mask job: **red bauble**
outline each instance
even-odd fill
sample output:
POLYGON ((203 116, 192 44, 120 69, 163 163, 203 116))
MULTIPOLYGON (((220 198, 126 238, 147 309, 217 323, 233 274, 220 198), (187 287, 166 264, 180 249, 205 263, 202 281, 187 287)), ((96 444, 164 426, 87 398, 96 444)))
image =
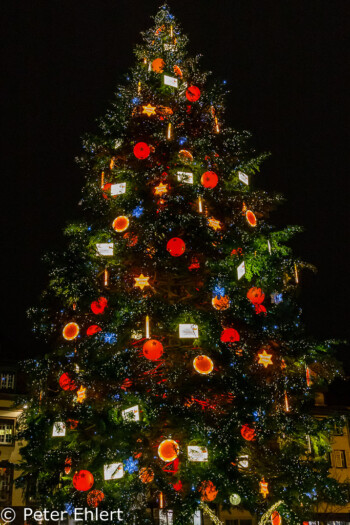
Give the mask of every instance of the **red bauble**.
POLYGON ((59 380, 59 384, 62 389, 66 391, 68 390, 70 391, 74 391, 77 387, 74 381, 75 380, 72 380, 68 374, 64 373, 60 376, 59 380))
POLYGON ((254 305, 256 304, 260 304, 264 301, 265 295, 261 289, 262 288, 253 287, 249 289, 249 291, 247 293, 247 297, 254 305))
POLYGON ((282 523, 282 519, 278 511, 274 511, 271 515, 271 519, 272 525, 281 525, 282 523))
POLYGON ((90 336, 102 331, 102 328, 97 325, 92 325, 87 329, 86 333, 89 337, 90 336))
POLYGON ((203 481, 200 486, 199 491, 201 494, 201 500, 207 502, 214 501, 218 493, 218 491, 215 486, 211 481, 203 481))
POLYGON ((216 173, 212 171, 208 171, 204 173, 203 174, 201 178, 201 182, 204 187, 210 189, 212 189, 217 185, 218 181, 218 177, 216 173))
POLYGON ((256 437, 255 429, 251 428, 249 425, 245 424, 241 427, 241 434, 244 439, 248 441, 253 441, 257 438, 256 437))
POLYGON ((163 346, 159 341, 151 339, 146 342, 143 346, 143 355, 148 359, 152 361, 156 361, 157 360, 162 356, 163 352, 163 346))
POLYGON ((175 237, 175 238, 170 239, 167 244, 167 251, 174 257, 178 257, 182 255, 184 253, 186 246, 183 240, 180 238, 175 237))
POLYGON ((87 470, 79 470, 81 471, 75 473, 73 477, 73 485, 76 490, 82 491, 86 491, 90 490, 94 483, 94 478, 92 474, 92 473, 87 470))
POLYGON ((102 502, 104 498, 105 497, 103 492, 99 490, 92 490, 87 496, 87 503, 90 507, 97 508, 100 502, 102 502))
POLYGON ((139 159, 145 159, 149 156, 150 152, 150 149, 146 142, 138 142, 134 147, 133 152, 134 150, 134 155, 139 159))
MULTIPOLYGON (((102 196, 106 199, 112 197, 110 192, 111 192, 111 188, 112 184, 111 183, 107 183, 103 185, 102 192, 102 196)), ((115 195, 113 197, 114 198, 117 196, 115 195)))
POLYGON ((186 93, 186 97, 190 102, 194 102, 198 100, 199 100, 201 93, 199 88, 195 86, 191 86, 187 88, 186 93))
POLYGON ((106 298, 102 297, 101 297, 97 300, 92 302, 91 305, 91 309, 94 314, 102 314, 107 306, 108 302, 106 298))
POLYGON ((226 343, 238 342, 240 340, 240 336, 237 330, 236 330, 232 328, 225 328, 222 332, 220 338, 221 342, 226 343))

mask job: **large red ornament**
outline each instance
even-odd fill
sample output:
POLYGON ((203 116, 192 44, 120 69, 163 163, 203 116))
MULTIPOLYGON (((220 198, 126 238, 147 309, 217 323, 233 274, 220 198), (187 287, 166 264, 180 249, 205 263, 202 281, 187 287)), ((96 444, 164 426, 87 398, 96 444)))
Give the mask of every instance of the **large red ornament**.
POLYGON ((92 490, 87 496, 87 503, 90 507, 97 508, 99 504, 103 501, 104 497, 105 497, 103 492, 99 490, 92 490))
POLYGON ((69 340, 67 341, 73 340, 79 335, 79 331, 80 331, 78 324, 74 322, 69 322, 63 329, 63 335, 64 339, 69 340))
POLYGON ((257 220, 255 215, 251 210, 247 210, 246 212, 246 216, 247 222, 248 222, 250 226, 255 227, 257 224, 257 220))
POLYGON ((230 343, 237 342, 240 340, 240 336, 237 330, 236 330, 232 328, 225 328, 222 332, 220 338, 221 342, 226 343, 230 343))
MULTIPOLYGON (((106 199, 108 199, 111 195, 110 193, 112 184, 111 183, 107 183, 103 185, 102 192, 102 196, 106 199)), ((112 196, 115 198, 116 196, 117 195, 112 196)))
POLYGON ((199 373, 203 375, 207 375, 211 373, 213 371, 214 367, 213 361, 207 356, 203 355, 200 355, 195 358, 193 362, 194 369, 199 373))
POLYGON ((102 328, 97 325, 92 325, 88 327, 86 333, 89 336, 91 336, 97 333, 102 331, 102 328))
POLYGON ((200 494, 201 492, 201 500, 204 501, 209 502, 214 501, 218 493, 218 491, 215 486, 211 481, 203 481, 200 486, 199 489, 200 494))
POLYGON ((177 459, 179 452, 179 447, 178 443, 174 440, 170 439, 165 439, 167 440, 162 441, 159 446, 158 449, 158 454, 160 458, 161 459, 165 462, 169 463, 174 461, 177 459))
POLYGON ((271 515, 271 519, 272 525, 282 525, 282 518, 278 511, 274 511, 271 515))
POLYGON ((134 155, 139 159, 145 159, 149 156, 150 152, 150 147, 144 142, 138 142, 134 147, 133 152, 134 150, 134 155))
POLYGON ((186 246, 183 240, 180 238, 175 237, 175 238, 170 239, 167 244, 167 251, 174 257, 178 257, 182 255, 185 251, 186 246))
POLYGON ((262 292, 261 288, 253 287, 252 286, 247 293, 247 298, 251 301, 255 308, 256 314, 258 314, 262 312, 266 314, 266 308, 262 304, 265 298, 265 294, 262 292))
POLYGON ((94 478, 92 474, 92 473, 87 470, 79 470, 81 471, 75 473, 73 477, 73 485, 76 490, 82 491, 86 491, 90 490, 94 483, 94 478))
POLYGON ((157 360, 162 356, 163 352, 163 346, 159 341, 151 339, 146 342, 143 346, 143 355, 148 359, 152 361, 156 361, 157 360))
POLYGON ((97 300, 92 302, 91 305, 91 309, 93 313, 97 315, 103 313, 108 304, 107 298, 101 297, 97 300))
POLYGON ((157 73, 162 73, 164 70, 165 63, 163 59, 161 58, 156 58, 156 59, 152 61, 152 70, 157 73))
POLYGON ((62 389, 66 391, 68 390, 70 391, 74 391, 77 387, 77 386, 74 381, 75 380, 72 380, 68 374, 64 373, 60 376, 59 380, 59 384, 62 389))
POLYGON ((199 100, 201 93, 199 88, 195 86, 191 86, 187 88, 186 93, 186 97, 190 102, 194 102, 198 100, 199 100))
POLYGON ((216 173, 212 171, 208 171, 204 173, 203 174, 201 178, 201 182, 204 187, 209 189, 213 189, 218 183, 218 177, 216 173))
POLYGON ((128 227, 129 225, 129 221, 128 217, 124 216, 119 216, 115 219, 114 220, 112 226, 115 231, 117 232, 121 232, 125 231, 128 227))
POLYGON ((241 427, 241 434, 244 439, 248 441, 253 441, 257 438, 256 437, 255 429, 251 428, 249 425, 245 424, 241 427))

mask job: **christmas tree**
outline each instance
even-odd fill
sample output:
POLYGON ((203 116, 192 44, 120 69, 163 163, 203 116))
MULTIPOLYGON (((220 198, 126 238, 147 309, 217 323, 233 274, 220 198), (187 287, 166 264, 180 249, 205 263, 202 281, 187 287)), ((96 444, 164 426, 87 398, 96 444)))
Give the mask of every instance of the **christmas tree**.
MULTIPOLYGON (((189 525, 204 512, 215 522, 215 508, 240 506, 261 517, 298 523, 309 516, 316 501, 345 501, 340 485, 328 477, 327 451, 335 420, 314 418, 314 392, 333 379, 339 371, 330 343, 316 343, 305 336, 295 298, 301 269, 308 266, 293 255, 286 242, 300 229, 294 226, 279 230, 267 223, 269 214, 283 199, 257 189, 256 176, 266 155, 257 155, 249 144, 250 133, 233 130, 224 122, 225 85, 209 80, 209 73, 200 71, 199 58, 190 58, 186 53, 187 39, 165 4, 155 16, 155 25, 143 34, 143 44, 135 48, 137 61, 118 90, 110 110, 100 122, 100 134, 84 138, 84 154, 79 160, 87 176, 82 199, 82 220, 66 227, 67 251, 48 257, 51 277, 40 307, 32 310, 35 330, 53 349, 43 358, 27 362, 30 391, 19 437, 26 440, 19 482, 29 493, 36 487, 36 504, 50 509, 121 509, 126 523, 169 523, 189 525)), ((108 521, 119 523, 118 515, 108 521)))

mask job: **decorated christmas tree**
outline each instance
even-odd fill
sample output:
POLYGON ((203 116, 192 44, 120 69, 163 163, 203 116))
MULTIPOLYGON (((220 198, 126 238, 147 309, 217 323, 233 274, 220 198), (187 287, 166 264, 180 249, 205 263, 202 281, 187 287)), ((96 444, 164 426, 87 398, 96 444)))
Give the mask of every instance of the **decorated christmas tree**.
MULTIPOLYGON (((177 525, 201 524, 203 513, 216 522, 216 509, 240 506, 261 517, 298 523, 308 517, 316 501, 343 501, 341 486, 328 477, 327 451, 334 420, 313 417, 314 393, 338 374, 330 343, 316 343, 305 336, 295 298, 301 270, 307 265, 294 256, 286 243, 300 229, 289 226, 280 231, 268 223, 269 214, 282 200, 257 188, 256 176, 266 155, 257 155, 249 145, 250 133, 233 130, 224 122, 225 85, 213 81, 199 68, 199 59, 187 56, 187 39, 165 4, 155 16, 155 25, 143 34, 143 44, 136 47, 136 65, 131 69, 105 117, 100 122, 100 133, 83 139, 84 153, 79 161, 87 176, 82 199, 82 219, 66 228, 67 246, 64 253, 49 256, 50 280, 39 307, 31 311, 36 332, 47 341, 50 350, 44 358, 27 362, 30 392, 19 438, 24 439, 22 474, 19 480, 29 495, 35 486, 37 507, 69 510, 84 507, 102 510, 121 509, 126 524, 173 523, 177 525)), ((118 515, 108 523, 119 523, 118 515)))

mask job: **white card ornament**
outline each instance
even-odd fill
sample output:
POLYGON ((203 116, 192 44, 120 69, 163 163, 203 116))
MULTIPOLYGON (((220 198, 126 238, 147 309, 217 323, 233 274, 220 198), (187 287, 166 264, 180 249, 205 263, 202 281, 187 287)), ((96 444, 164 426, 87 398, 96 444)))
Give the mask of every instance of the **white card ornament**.
POLYGON ((246 273, 245 262, 243 261, 237 268, 237 275, 239 281, 245 274, 246 273))
POLYGON ((121 479, 124 475, 124 468, 123 463, 115 463, 108 465, 104 465, 104 480, 109 481, 107 480, 121 479))
POLYGON ((55 437, 62 437, 66 435, 66 424, 63 422, 55 422, 53 426, 52 436, 55 437))
POLYGON ((239 171, 238 172, 238 177, 240 181, 247 185, 249 185, 249 176, 243 172, 239 171))
POLYGON ((178 88, 178 80, 176 77, 172 77, 167 75, 164 75, 164 85, 167 85, 173 87, 178 88))
POLYGON ((194 338, 192 339, 198 338, 199 334, 198 325, 192 324, 180 324, 179 327, 179 337, 182 338, 194 338))
POLYGON ((175 45, 173 44, 165 43, 164 46, 164 50, 167 51, 175 51, 175 45))
POLYGON ((174 511, 170 510, 159 509, 159 525, 173 525, 173 512, 174 511))
POLYGON ((208 451, 206 447, 196 446, 188 446, 187 449, 188 457, 189 461, 200 462, 204 462, 208 461, 208 451))
POLYGON ((242 468, 244 469, 249 467, 249 460, 248 455, 243 455, 238 457, 238 468, 242 468))
POLYGON ((111 196, 115 196, 117 195, 124 194, 126 191, 126 183, 124 182, 125 183, 120 183, 112 184, 110 188, 110 190, 111 196))
POLYGON ((189 172, 184 172, 180 171, 178 172, 177 173, 177 177, 178 181, 189 184, 193 184, 193 173, 189 172))
POLYGON ((140 421, 140 415, 139 406, 137 405, 132 407, 131 407, 122 411, 122 416, 124 420, 131 421, 140 421))
POLYGON ((97 254, 103 256, 113 256, 114 251, 114 247, 113 243, 97 243, 96 246, 97 254))
POLYGON ((193 525, 202 525, 201 516, 201 511, 199 510, 197 510, 194 515, 194 518, 193 525))

